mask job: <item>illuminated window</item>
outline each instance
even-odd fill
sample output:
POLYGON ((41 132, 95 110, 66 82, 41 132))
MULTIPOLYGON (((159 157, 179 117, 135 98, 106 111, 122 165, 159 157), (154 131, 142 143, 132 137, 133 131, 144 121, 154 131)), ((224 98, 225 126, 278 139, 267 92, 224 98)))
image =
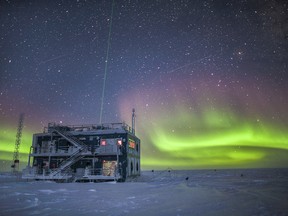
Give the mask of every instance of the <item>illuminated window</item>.
POLYGON ((117 139, 117 145, 122 146, 122 139, 117 139))
POLYGON ((101 145, 104 146, 106 145, 106 140, 104 139, 101 140, 101 145))
POLYGON ((135 141, 130 139, 129 140, 129 148, 131 148, 135 149, 135 141))

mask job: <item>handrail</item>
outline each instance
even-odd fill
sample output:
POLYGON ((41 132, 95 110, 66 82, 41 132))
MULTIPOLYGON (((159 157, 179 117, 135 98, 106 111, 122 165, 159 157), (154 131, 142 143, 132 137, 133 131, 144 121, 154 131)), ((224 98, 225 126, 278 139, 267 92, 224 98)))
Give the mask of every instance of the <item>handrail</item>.
POLYGON ((50 132, 50 130, 53 130, 57 128, 61 128, 65 129, 69 131, 88 131, 103 130, 120 129, 124 129, 124 130, 132 133, 133 132, 132 127, 131 127, 127 124, 123 122, 124 123, 110 123, 94 124, 90 124, 84 125, 86 124, 80 125, 65 125, 53 123, 49 123, 48 126, 49 127, 44 127, 44 132, 50 132))
POLYGON ((82 142, 76 138, 67 134, 67 133, 60 131, 54 128, 52 132, 52 133, 55 132, 57 133, 75 146, 78 147, 78 151, 76 151, 72 154, 66 160, 62 161, 57 169, 51 173, 50 172, 50 176, 54 176, 61 172, 62 171, 68 169, 72 164, 76 162, 80 159, 84 157, 82 154, 83 151, 87 150, 87 145, 82 142))
POLYGON ((87 148, 86 144, 85 144, 81 141, 74 137, 69 135, 68 134, 58 130, 54 129, 53 129, 52 133, 55 132, 57 133, 68 141, 75 146, 82 149, 85 148, 87 148))

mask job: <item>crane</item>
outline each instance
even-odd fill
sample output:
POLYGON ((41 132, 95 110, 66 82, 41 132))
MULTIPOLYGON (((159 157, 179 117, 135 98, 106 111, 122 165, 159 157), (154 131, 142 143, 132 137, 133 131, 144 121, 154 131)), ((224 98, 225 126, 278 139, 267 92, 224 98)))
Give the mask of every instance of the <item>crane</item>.
POLYGON ((19 171, 19 150, 21 142, 22 131, 23 127, 24 115, 24 113, 21 113, 19 118, 17 131, 16 135, 15 148, 14 147, 13 161, 11 167, 13 170, 13 172, 15 172, 19 171))

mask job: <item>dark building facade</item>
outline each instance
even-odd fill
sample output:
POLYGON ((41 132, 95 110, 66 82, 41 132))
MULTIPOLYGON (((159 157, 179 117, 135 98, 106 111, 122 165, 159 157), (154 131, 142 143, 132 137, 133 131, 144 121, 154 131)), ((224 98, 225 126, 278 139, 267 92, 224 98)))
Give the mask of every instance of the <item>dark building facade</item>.
POLYGON ((95 125, 66 126, 50 123, 44 129, 44 133, 38 133, 33 135, 33 142, 30 151, 27 169, 23 170, 23 178, 27 179, 42 180, 52 180, 62 182, 100 181, 114 180, 121 181, 125 181, 128 177, 140 175, 140 140, 135 134, 134 127, 131 127, 124 123, 114 123, 95 125))

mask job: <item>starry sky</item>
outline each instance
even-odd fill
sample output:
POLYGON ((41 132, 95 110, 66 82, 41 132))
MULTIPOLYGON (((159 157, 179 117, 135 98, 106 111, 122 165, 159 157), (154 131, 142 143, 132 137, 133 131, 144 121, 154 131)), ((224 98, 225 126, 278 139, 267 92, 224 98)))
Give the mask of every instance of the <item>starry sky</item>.
POLYGON ((136 134, 141 139, 142 147, 141 159, 142 169, 165 169, 169 167, 176 169, 256 168, 288 167, 288 103, 287 99, 288 85, 288 6, 285 1, 275 0, 234 0, 230 1, 198 0, 193 1, 185 0, 96 0, 50 1, 34 0, 18 1, 0 0, 0 153, 1 171, 9 169, 12 161, 19 114, 25 113, 23 133, 20 151, 20 164, 25 167, 32 138, 32 134, 40 132, 50 121, 67 125, 113 122, 125 122, 131 125, 131 116, 132 108, 136 108, 136 134))

